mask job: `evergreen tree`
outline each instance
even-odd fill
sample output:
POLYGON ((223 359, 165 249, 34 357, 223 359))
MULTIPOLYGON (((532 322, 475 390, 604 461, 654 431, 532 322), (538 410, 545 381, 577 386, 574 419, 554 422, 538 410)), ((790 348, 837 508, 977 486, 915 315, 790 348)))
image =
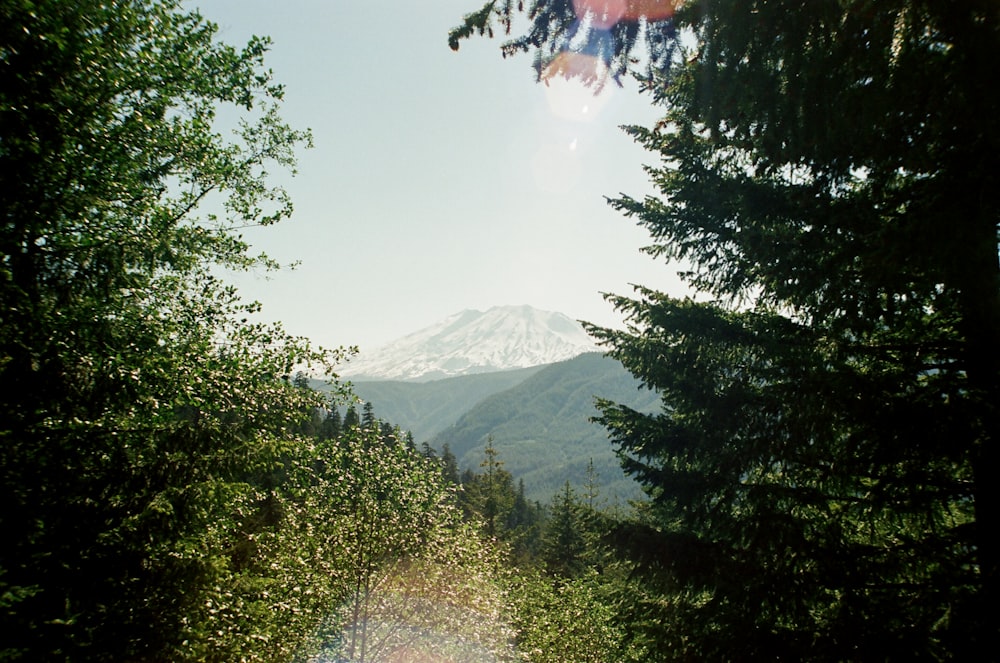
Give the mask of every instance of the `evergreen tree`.
POLYGON ((454 485, 459 485, 465 481, 459 475, 459 471, 457 459, 446 442, 442 448, 442 453, 441 457, 442 463, 442 472, 445 479, 454 485))
POLYGON ((572 578, 577 576, 584 570, 587 550, 587 544, 579 501, 568 480, 559 494, 553 497, 546 529, 543 552, 543 558, 550 573, 562 578, 572 578))
MULTIPOLYGON (((601 421, 610 429, 627 469, 645 484, 654 502, 640 523, 617 534, 636 543, 634 554, 652 592, 636 614, 661 652, 680 659, 963 659, 998 647, 998 624, 986 616, 997 602, 1000 554, 990 533, 997 529, 1000 489, 992 479, 1000 439, 1000 272, 996 230, 1000 215, 1000 96, 987 65, 1000 57, 1000 26, 995 3, 897 0, 884 2, 693 0, 672 11, 673 3, 648 3, 644 22, 609 3, 535 2, 527 35, 510 43, 508 50, 538 48, 538 62, 547 69, 564 53, 598 57, 593 71, 621 72, 641 38, 652 44, 651 68, 639 77, 666 112, 653 128, 631 128, 628 132, 662 160, 650 171, 660 198, 618 198, 612 205, 648 228, 654 240, 649 253, 691 265, 684 278, 704 295, 696 303, 640 288, 637 297, 609 298, 631 321, 627 331, 592 329, 631 372, 663 395, 663 411, 654 417, 604 402, 601 421)), ((490 2, 453 33, 453 42, 498 19, 509 28, 513 4, 490 2)))
POLYGON ((541 532, 545 515, 539 504, 528 501, 525 495, 524 481, 522 477, 518 482, 518 488, 506 524, 506 529, 510 534, 514 563, 520 566, 530 565, 539 554, 541 545, 541 532))
MULTIPOLYGON (((420 444, 420 454, 429 460, 436 461, 439 460, 436 452, 429 442, 426 441, 420 444)), ((412 439, 412 434, 410 434, 410 438, 412 439)))
POLYGON ((389 444, 406 443, 398 426, 394 426, 387 421, 379 420, 377 423, 378 436, 383 444, 389 444))
POLYGON ((325 440, 331 440, 339 438, 343 430, 343 426, 339 410, 335 407, 329 407, 320 428, 319 435, 320 439, 325 440))
POLYGON ((292 380, 292 385, 299 389, 311 389, 311 388, 308 376, 304 371, 300 370, 295 373, 295 374, 292 380))
POLYGON ((512 529, 521 528, 530 526, 536 518, 533 513, 532 504, 526 499, 525 492, 524 481, 522 477, 518 481, 518 487, 510 514, 507 521, 507 528, 512 529))
POLYGON ((361 427, 361 421, 355 405, 352 402, 347 408, 344 415, 342 427, 345 432, 356 428, 361 427))
POLYGON ((482 519, 486 535, 490 538, 500 538, 505 532, 505 524, 515 501, 512 475, 503 468, 503 462, 499 458, 499 453, 493 445, 493 438, 489 435, 484 452, 484 460, 479 464, 483 471, 477 474, 471 474, 468 481, 463 481, 464 493, 464 502, 466 510, 482 519))
POLYGON ((378 430, 378 422, 375 416, 373 404, 369 401, 363 402, 360 426, 364 430, 378 430))
MULTIPOLYGON (((459 482, 463 489, 464 490, 473 485, 477 478, 476 473, 470 468, 465 468, 461 473, 459 482)), ((470 507, 468 497, 463 497, 463 504, 467 509, 467 513, 472 513, 469 511, 470 507)))

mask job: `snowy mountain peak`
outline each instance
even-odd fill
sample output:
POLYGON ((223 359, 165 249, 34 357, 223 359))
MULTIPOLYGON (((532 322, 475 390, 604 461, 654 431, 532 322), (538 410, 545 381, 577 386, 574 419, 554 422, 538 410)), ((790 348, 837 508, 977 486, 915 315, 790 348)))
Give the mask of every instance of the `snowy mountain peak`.
POLYGON ((364 351, 341 370, 342 377, 358 380, 397 380, 424 381, 474 373, 492 372, 541 365, 566 360, 587 352, 596 351, 597 347, 578 322, 560 313, 539 310, 528 306, 498 306, 485 311, 465 310, 426 328, 410 334, 370 352, 364 351))

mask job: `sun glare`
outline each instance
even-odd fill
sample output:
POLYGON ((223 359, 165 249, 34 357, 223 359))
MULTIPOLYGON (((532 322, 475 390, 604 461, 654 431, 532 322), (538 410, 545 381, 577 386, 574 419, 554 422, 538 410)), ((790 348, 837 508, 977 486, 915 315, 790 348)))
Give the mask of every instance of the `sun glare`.
MULTIPOLYGON (((602 88, 612 68, 612 60, 616 51, 614 28, 621 22, 652 22, 668 20, 673 16, 681 0, 571 0, 576 18, 568 30, 566 46, 548 62, 540 73, 540 77, 546 84, 559 77, 576 79, 602 88)), ((616 81, 619 73, 614 73, 616 81)))
POLYGON ((606 30, 612 27, 625 17, 629 0, 573 0, 574 11, 579 19, 585 19, 590 18, 594 28, 606 30))
MULTIPOLYGON (((549 81, 544 90, 548 109, 553 116, 560 119, 581 122, 592 122, 599 118, 603 110, 613 96, 614 90, 606 88, 595 95, 595 90, 572 78, 557 77, 549 81)), ((566 52, 562 55, 572 55, 566 52)))
POLYGON ((651 21, 663 20, 672 17, 680 3, 676 0, 573 0, 574 10, 578 18, 592 17, 593 26, 600 29, 609 29, 622 20, 635 21, 643 19, 651 21))

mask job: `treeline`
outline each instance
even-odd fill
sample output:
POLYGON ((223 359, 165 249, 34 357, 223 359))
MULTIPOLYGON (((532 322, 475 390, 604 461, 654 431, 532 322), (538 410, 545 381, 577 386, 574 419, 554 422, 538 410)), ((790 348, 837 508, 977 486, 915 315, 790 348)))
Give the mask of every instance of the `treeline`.
POLYGON ((588 463, 586 473, 575 486, 569 482, 545 504, 527 498, 523 479, 516 479, 506 468, 500 450, 495 447, 492 436, 487 437, 482 460, 477 468, 462 468, 446 443, 439 453, 427 441, 416 447, 412 433, 376 416, 372 402, 361 402, 360 415, 358 405, 352 402, 346 406, 344 415, 336 408, 315 412, 302 430, 322 441, 343 439, 347 432, 359 429, 368 431, 389 446, 400 445, 438 470, 441 478, 454 493, 454 503, 462 513, 463 519, 481 531, 486 540, 500 542, 509 558, 504 562, 509 567, 543 569, 555 577, 570 577, 593 562, 591 548, 615 520, 632 512, 633 504, 610 503, 601 495, 600 478, 592 462, 588 463))
MULTIPOLYGON (((629 627, 618 612, 633 592, 628 561, 618 556, 610 539, 633 509, 604 502, 592 464, 580 487, 568 483, 547 504, 526 500, 523 483, 506 470, 500 453, 488 439, 480 467, 461 469, 447 446, 439 453, 425 442, 417 449, 411 435, 390 422, 377 418, 372 403, 348 404, 342 417, 339 408, 316 409, 302 429, 315 440, 315 448, 341 460, 335 472, 319 461, 326 482, 340 482, 337 498, 345 504, 365 503, 367 509, 351 509, 362 520, 351 526, 367 535, 355 544, 378 553, 347 561, 354 584, 341 589, 343 609, 327 616, 326 625, 310 642, 313 651, 347 660, 418 660, 434 655, 460 660, 603 661, 645 660, 649 652, 629 637, 629 627), (432 550, 400 546, 396 535, 433 544, 432 550), (474 581, 478 604, 456 588, 474 581), (414 498, 429 491, 435 499, 414 498), (423 503, 426 513, 412 505, 423 503)), ((322 519, 329 508, 320 507, 313 517, 322 519)))

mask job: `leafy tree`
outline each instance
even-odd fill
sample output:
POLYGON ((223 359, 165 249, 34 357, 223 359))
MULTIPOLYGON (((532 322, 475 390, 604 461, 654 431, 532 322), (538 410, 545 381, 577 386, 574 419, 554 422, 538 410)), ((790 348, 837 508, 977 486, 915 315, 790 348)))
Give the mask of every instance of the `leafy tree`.
POLYGON ((0 492, 4 541, 0 549, 0 658, 33 660, 205 660, 278 656, 260 612, 229 601, 242 574, 251 574, 234 555, 249 513, 265 513, 266 487, 320 399, 313 391, 293 388, 289 377, 296 366, 331 359, 279 330, 245 322, 256 307, 244 303, 216 277, 223 270, 274 266, 268 258, 251 254, 238 229, 278 221, 292 211, 285 194, 266 183, 268 169, 293 166, 292 150, 309 139, 281 122, 275 110, 282 93, 262 64, 268 41, 254 38, 241 50, 215 42, 216 27, 172 0, 109 3, 5 0, 0 5, 0 353, 0 492), (214 117, 223 105, 246 117, 231 138, 219 134, 214 117), (199 211, 209 201, 218 214, 199 211))
POLYGON ((323 532, 320 558, 326 560, 331 574, 339 577, 345 594, 333 614, 320 649, 352 661, 385 660, 418 660, 432 654, 461 659, 506 656, 509 630, 502 618, 502 592, 490 574, 500 561, 481 541, 477 530, 463 523, 453 497, 453 487, 445 482, 438 469, 400 439, 382 439, 377 430, 356 428, 344 433, 327 471, 318 474, 319 488, 310 492, 310 502, 301 510, 312 529, 323 532))
MULTIPOLYGON (((990 533, 997 529, 1000 490, 992 479, 1000 433, 1000 271, 997 247, 1000 96, 985 65, 1000 55, 1000 27, 994 3, 982 1, 793 2, 777 0, 656 3, 538 1, 529 6, 530 28, 506 50, 536 50, 543 71, 563 53, 597 57, 592 69, 557 68, 556 73, 620 72, 645 42, 652 68, 637 75, 666 113, 657 126, 628 131, 662 161, 649 171, 661 197, 638 200, 623 195, 611 203, 651 231, 649 254, 690 264, 685 279, 704 296, 682 301, 641 287, 636 298, 609 298, 631 320, 628 331, 592 329, 633 374, 662 394, 663 411, 653 417, 605 401, 600 421, 610 429, 627 469, 643 482, 654 501, 642 520, 616 533, 628 541, 652 592, 633 615, 666 658, 944 659, 997 650, 998 626, 986 616, 998 598, 998 551, 990 533), (646 8, 644 20, 628 14, 632 6, 646 8)), ((510 30, 513 3, 490 2, 453 33, 452 42, 498 21, 510 30)))

